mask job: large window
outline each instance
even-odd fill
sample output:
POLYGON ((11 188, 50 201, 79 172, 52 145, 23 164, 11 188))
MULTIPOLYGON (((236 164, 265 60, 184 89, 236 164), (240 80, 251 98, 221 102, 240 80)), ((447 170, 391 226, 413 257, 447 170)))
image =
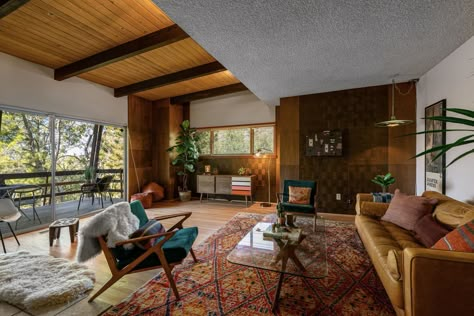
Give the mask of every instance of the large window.
POLYGON ((274 153, 274 125, 258 125, 256 126, 243 126, 223 128, 215 128, 201 129, 199 130, 200 136, 199 146, 201 155, 252 155, 260 149, 265 153, 274 153))

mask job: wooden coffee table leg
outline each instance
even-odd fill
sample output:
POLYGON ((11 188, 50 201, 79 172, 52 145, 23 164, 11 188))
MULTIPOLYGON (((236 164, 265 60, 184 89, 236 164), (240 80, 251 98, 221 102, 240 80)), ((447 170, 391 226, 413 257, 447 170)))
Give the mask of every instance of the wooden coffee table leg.
POLYGON ((272 312, 275 312, 278 307, 279 300, 280 294, 281 289, 284 276, 284 273, 280 273, 279 278, 279 279, 276 291, 272 305, 272 312))
POLYGON ((70 225, 69 228, 70 237, 71 243, 74 243, 75 235, 75 233, 76 225, 70 225))

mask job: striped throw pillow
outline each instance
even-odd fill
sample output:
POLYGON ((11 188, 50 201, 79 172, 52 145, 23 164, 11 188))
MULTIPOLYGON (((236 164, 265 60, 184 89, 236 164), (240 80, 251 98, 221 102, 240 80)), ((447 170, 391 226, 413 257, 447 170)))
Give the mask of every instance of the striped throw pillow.
MULTIPOLYGON (((155 234, 162 233, 166 232, 165 228, 158 220, 153 219, 150 220, 136 231, 130 235, 130 238, 135 238, 153 235, 155 234)), ((158 238, 151 238, 146 240, 134 243, 134 245, 144 250, 148 249, 155 245, 158 238)))
POLYGON ((473 220, 455 229, 439 240, 432 248, 434 249, 449 250, 465 252, 474 252, 474 220, 473 220))

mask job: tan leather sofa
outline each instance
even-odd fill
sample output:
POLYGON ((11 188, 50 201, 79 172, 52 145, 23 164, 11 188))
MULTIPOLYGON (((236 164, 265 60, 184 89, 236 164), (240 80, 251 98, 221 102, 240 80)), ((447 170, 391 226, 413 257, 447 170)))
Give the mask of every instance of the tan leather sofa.
MULTIPOLYGON (((360 237, 385 288, 397 315, 448 315, 452 316, 463 315, 474 315, 474 253, 427 249, 416 240, 411 232, 385 221, 380 220, 390 204, 373 202, 372 194, 357 194, 355 223, 360 237)), ((433 215, 438 221, 448 227, 453 228, 468 221, 474 219, 474 206, 452 199, 436 192, 426 191, 422 195, 440 200, 435 209, 433 215)))

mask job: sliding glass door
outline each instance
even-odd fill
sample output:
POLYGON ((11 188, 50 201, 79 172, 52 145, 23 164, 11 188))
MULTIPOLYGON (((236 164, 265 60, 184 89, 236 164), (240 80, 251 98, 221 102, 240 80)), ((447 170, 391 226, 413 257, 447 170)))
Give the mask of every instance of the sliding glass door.
MULTIPOLYGON (((20 231, 27 230, 40 226, 44 226, 59 218, 76 217, 99 210, 124 199, 126 186, 124 174, 125 158, 125 128, 97 122, 90 122, 44 114, 19 111, 13 109, 0 107, 0 198, 11 198, 23 215, 16 224, 16 229, 20 231)), ((8 227, 0 222, 1 233, 9 233, 8 227)))

